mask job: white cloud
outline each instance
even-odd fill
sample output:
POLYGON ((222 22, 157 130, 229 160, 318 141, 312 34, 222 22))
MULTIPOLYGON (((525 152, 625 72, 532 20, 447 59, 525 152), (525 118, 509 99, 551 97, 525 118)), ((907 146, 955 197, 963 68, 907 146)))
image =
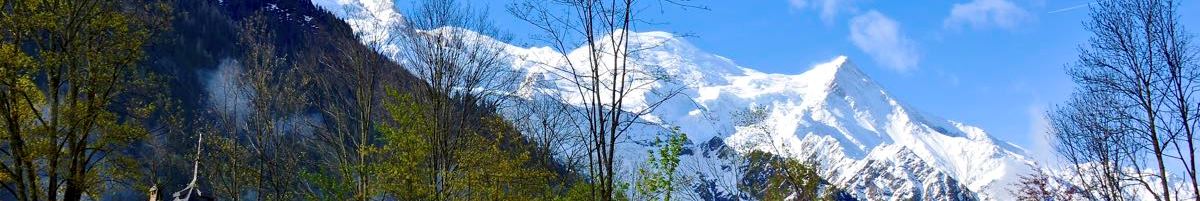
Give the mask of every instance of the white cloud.
POLYGON ((244 86, 240 86, 238 80, 242 72, 242 66, 239 61, 230 58, 226 58, 221 60, 217 67, 214 71, 201 71, 201 75, 207 78, 204 83, 206 92, 208 96, 208 106, 212 109, 222 114, 231 116, 237 120, 239 126, 245 126, 245 119, 249 112, 250 100, 256 95, 244 86))
POLYGON ((943 21, 943 26, 947 28, 956 29, 964 27, 968 27, 978 29, 993 27, 1004 29, 1012 29, 1024 22, 1031 20, 1032 16, 1025 10, 1008 0, 973 0, 972 2, 961 4, 955 4, 952 8, 949 17, 943 21))
POLYGON ((938 70, 937 69, 936 74, 939 79, 944 80, 953 87, 958 87, 960 84, 960 77, 953 73, 942 70, 938 70))
POLYGON ((205 89, 209 98, 209 106, 219 111, 227 114, 240 116, 245 114, 249 106, 249 100, 254 95, 245 88, 240 86, 237 79, 241 73, 242 68, 240 62, 234 59, 226 58, 221 60, 216 70, 207 73, 208 80, 205 83, 205 89))
POLYGON ((1029 132, 1028 137, 1030 138, 1031 148, 1031 153, 1039 163, 1050 164, 1055 162, 1054 158, 1055 154, 1051 143, 1051 139, 1048 132, 1050 128, 1050 123, 1046 115, 1046 108, 1040 104, 1035 104, 1040 101, 1035 101, 1035 103, 1029 107, 1027 111, 1030 119, 1029 132))
POLYGON ((788 0, 792 8, 802 10, 813 9, 818 11, 821 19, 826 23, 832 23, 840 12, 852 11, 856 8, 853 6, 854 0, 788 0))
POLYGON ((794 8, 801 9, 806 8, 807 4, 807 0, 789 0, 790 5, 794 8))
POLYGON ((871 10, 850 20, 850 35, 849 37, 853 44, 873 58, 876 62, 887 67, 901 71, 905 71, 915 67, 918 64, 919 56, 914 42, 906 36, 902 34, 898 23, 875 10, 871 10))

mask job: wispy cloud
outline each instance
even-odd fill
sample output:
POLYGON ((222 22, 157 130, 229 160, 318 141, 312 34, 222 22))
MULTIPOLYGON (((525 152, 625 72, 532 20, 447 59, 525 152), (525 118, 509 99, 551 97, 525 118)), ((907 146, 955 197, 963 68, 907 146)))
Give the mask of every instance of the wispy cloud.
POLYGON ((899 24, 876 10, 872 10, 850 19, 850 34, 849 38, 854 45, 870 56, 878 63, 887 67, 900 71, 906 71, 912 69, 918 64, 919 58, 915 43, 901 32, 899 24))
POLYGON ((1005 29, 1011 29, 1016 28, 1022 23, 1030 20, 1034 17, 1024 9, 1010 1, 1006 0, 974 0, 970 2, 961 4, 955 4, 950 11, 950 16, 943 21, 943 26, 950 29, 957 29, 965 27, 979 29, 994 27, 1005 29))
POLYGON ((226 58, 221 60, 215 71, 209 71, 199 72, 202 76, 206 77, 204 88, 208 96, 208 106, 212 109, 224 115, 228 115, 235 118, 240 122, 245 119, 250 107, 250 101, 255 95, 246 88, 239 85, 238 78, 242 70, 241 63, 234 59, 226 58))
POLYGON ((821 19, 826 23, 832 23, 837 17, 841 13, 855 10, 854 4, 855 0, 788 0, 793 9, 804 10, 812 9, 818 11, 821 19))
POLYGON ((1030 155, 1039 156, 1034 158, 1040 162, 1047 163, 1054 163, 1054 152, 1049 134, 1050 127, 1050 123, 1046 115, 1047 109, 1036 100, 1034 104, 1028 107, 1027 114, 1030 119, 1029 132, 1028 136, 1031 144, 1030 151, 1030 155))
POLYGON ((961 81, 958 75, 955 74, 944 70, 936 70, 935 73, 938 78, 942 80, 944 80, 953 87, 957 87, 960 85, 961 81))
POLYGON ((1090 5, 1090 3, 1084 3, 1086 4, 1082 4, 1064 8, 1051 11, 1047 12, 1047 14, 1051 14, 1069 11, 1081 8, 1084 8, 1090 5))
POLYGON ((807 0, 789 0, 789 4, 794 8, 802 9, 807 7, 807 0))

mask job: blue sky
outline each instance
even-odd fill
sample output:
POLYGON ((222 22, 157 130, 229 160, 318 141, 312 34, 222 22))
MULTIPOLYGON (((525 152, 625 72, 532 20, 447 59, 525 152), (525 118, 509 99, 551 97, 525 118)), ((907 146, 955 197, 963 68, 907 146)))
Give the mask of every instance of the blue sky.
MULTIPOLYGON (((922 1, 822 0, 742 0, 738 1, 696 0, 697 4, 705 6, 710 10, 671 8, 645 10, 658 24, 640 26, 636 31, 665 31, 693 35, 686 40, 709 52, 727 57, 743 66, 767 72, 793 74, 803 72, 813 64, 826 61, 838 55, 845 55, 894 96, 920 111, 981 127, 997 138, 1015 143, 1034 153, 1051 151, 1042 141, 1040 118, 1046 108, 1063 101, 1070 95, 1073 85, 1063 71, 1063 67, 1075 59, 1078 47, 1091 36, 1080 25, 1088 16, 1087 0, 978 0, 922 1)), ((489 9, 493 20, 510 32, 519 43, 541 46, 528 39, 533 28, 505 13, 504 6, 510 1, 472 1, 489 9)), ((1186 2, 1179 8, 1185 27, 1200 27, 1200 4, 1186 2)))

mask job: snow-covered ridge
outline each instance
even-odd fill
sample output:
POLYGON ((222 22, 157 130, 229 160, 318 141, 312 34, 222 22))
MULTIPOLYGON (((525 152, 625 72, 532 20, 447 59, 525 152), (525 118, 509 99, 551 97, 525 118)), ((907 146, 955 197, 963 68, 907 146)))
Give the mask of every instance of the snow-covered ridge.
MULTIPOLYGON (((683 39, 665 32, 628 32, 632 45, 650 47, 634 55, 640 60, 635 67, 646 71, 662 72, 675 78, 675 82, 657 83, 649 90, 683 88, 682 94, 668 101, 649 116, 651 122, 678 126, 691 137, 694 145, 715 138, 739 150, 757 149, 784 152, 779 154, 822 159, 822 175, 865 199, 876 200, 925 199, 950 199, 962 192, 955 188, 960 183, 983 199, 1010 200, 1008 190, 1019 176, 1033 170, 1027 165, 1032 163, 1021 148, 993 138, 979 128, 921 113, 892 97, 844 55, 814 66, 806 72, 794 75, 766 73, 737 65, 733 60, 703 51, 683 39), (765 149, 748 143, 757 133, 734 125, 734 114, 748 108, 762 106, 770 111, 765 122, 774 130, 767 135, 775 142, 782 142, 788 145, 785 150, 765 149), (886 185, 871 180, 880 178, 899 180, 886 185)), ((389 32, 401 18, 389 0, 313 0, 314 4, 330 10, 345 20, 359 33, 368 36, 390 36, 389 32)), ((564 54, 545 47, 530 48, 506 45, 506 50, 514 56, 513 67, 523 73, 526 81, 548 80, 546 65, 561 65, 564 54)), ((566 87, 529 85, 522 84, 514 93, 529 96, 571 94, 566 87), (521 91, 539 91, 543 93, 525 93, 521 91)), ((627 107, 644 107, 647 100, 655 99, 651 93, 643 93, 627 107)), ((566 52, 568 59, 584 58, 584 49, 566 52)), ((701 163, 702 156, 685 157, 693 163, 701 163)), ((631 150, 631 158, 639 158, 645 153, 631 150)), ((641 150, 638 144, 628 143, 632 150, 641 150)), ((365 43, 377 42, 371 37, 364 37, 365 43)))

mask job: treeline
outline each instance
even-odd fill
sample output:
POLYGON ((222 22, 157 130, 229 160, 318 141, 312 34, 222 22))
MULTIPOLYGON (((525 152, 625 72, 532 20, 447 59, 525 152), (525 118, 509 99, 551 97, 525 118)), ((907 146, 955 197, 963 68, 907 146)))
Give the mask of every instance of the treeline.
POLYGON ((1196 98, 1200 80, 1193 33, 1187 31, 1180 22, 1179 1, 1163 0, 1102 0, 1089 4, 1091 18, 1084 22, 1084 28, 1093 34, 1085 45, 1080 46, 1078 59, 1065 68, 1077 86, 1070 100, 1047 113, 1051 128, 1048 132, 1059 157, 1068 165, 1066 174, 1052 176, 1042 173, 1025 176, 1014 193, 1024 200, 1195 200, 1200 189, 1197 176, 1197 146, 1200 139, 1196 134, 1200 121, 1200 99, 1196 98))
MULTIPOLYGON (((663 129, 643 165, 630 170, 618 166, 618 145, 657 106, 679 93, 680 89, 654 90, 662 98, 637 111, 622 110, 629 94, 670 78, 658 73, 634 70, 636 50, 624 33, 641 22, 638 6, 663 4, 700 8, 683 1, 520 2, 509 6, 509 12, 541 28, 561 53, 583 46, 591 52, 588 61, 546 66, 554 80, 570 82, 578 93, 528 100, 511 93, 524 77, 509 66, 514 58, 504 51, 505 34, 477 10, 454 0, 429 0, 418 3, 387 35, 356 35, 343 21, 306 1, 106 0, 13 0, 0 2, 0 59, 0 108, 3 112, 0 135, 0 200, 140 200, 144 199, 295 200, 652 200, 717 198, 695 194, 697 182, 680 163, 690 139, 676 129, 663 129), (583 101, 575 105, 566 104, 571 97, 583 101), (477 33, 497 40, 480 40, 477 33)), ((815 167, 802 160, 757 152, 744 155, 733 151, 734 171, 753 179, 738 178, 728 199, 848 199, 818 176, 815 167)))

